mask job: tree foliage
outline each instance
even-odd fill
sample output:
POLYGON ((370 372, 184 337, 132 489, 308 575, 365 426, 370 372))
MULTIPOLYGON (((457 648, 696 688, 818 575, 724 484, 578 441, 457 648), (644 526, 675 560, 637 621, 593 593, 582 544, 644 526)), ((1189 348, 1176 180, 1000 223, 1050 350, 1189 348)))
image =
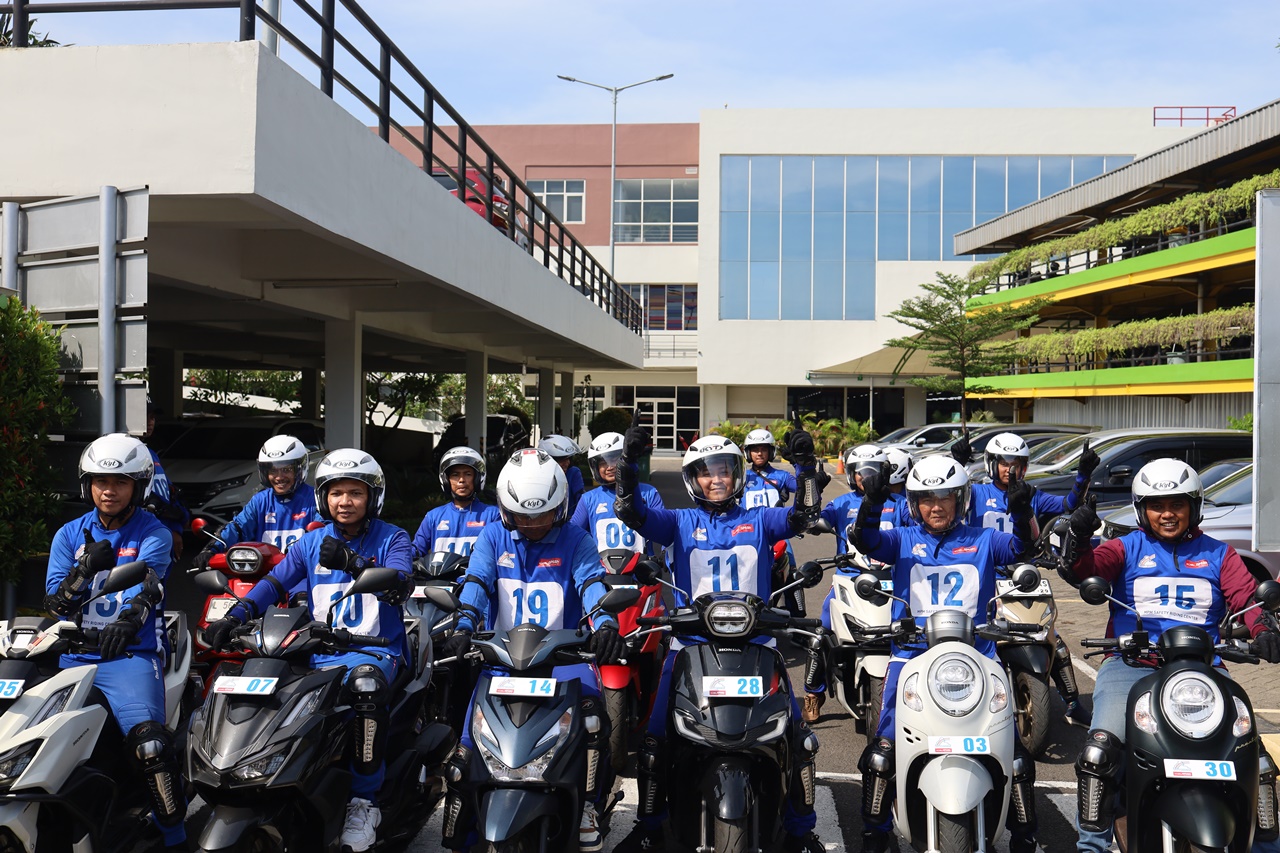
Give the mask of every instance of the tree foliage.
POLYGON ((411 409, 421 412, 428 402, 437 399, 447 374, 431 373, 383 373, 371 372, 366 374, 365 392, 366 396, 365 412, 368 425, 397 428, 411 409))
POLYGON ((885 345, 928 353, 931 365, 947 371, 946 375, 912 379, 911 383, 929 392, 946 393, 961 396, 960 420, 967 423, 967 396, 987 396, 998 391, 994 387, 967 383, 970 378, 999 374, 1019 359, 1011 334, 1028 329, 1039 320, 1038 312, 1050 301, 1046 299, 1032 300, 1018 307, 1003 306, 966 313, 966 307, 969 301, 983 292, 990 282, 987 278, 972 281, 960 276, 937 272, 937 281, 920 285, 925 295, 907 299, 887 316, 917 331, 917 335, 892 339, 885 345))
POLYGON ((1039 334, 1017 340, 1014 347, 1019 356, 1035 361, 1054 361, 1072 356, 1085 357, 1097 353, 1112 355, 1152 346, 1163 348, 1184 347, 1194 341, 1226 340, 1255 333, 1255 312, 1252 304, 1210 311, 1203 314, 1130 321, 1103 328, 1039 334))
MULTIPOLYGON (((876 434, 868 422, 838 418, 820 419, 812 411, 801 414, 801 426, 813 436, 816 451, 819 456, 837 456, 852 447, 872 440, 876 434)), ((741 447, 748 433, 757 429, 769 429, 780 449, 794 424, 788 419, 776 419, 768 424, 753 422, 733 423, 727 420, 709 431, 713 434, 723 436, 741 447)))
POLYGON ((46 522, 57 514, 58 499, 54 492, 55 478, 45 453, 49 430, 70 423, 75 408, 64 398, 57 372, 60 345, 58 330, 40 319, 36 310, 25 308, 16 296, 10 296, 0 307, 0 480, 10 487, 9 499, 0 504, 0 581, 16 582, 24 559, 47 549, 50 537, 46 522))

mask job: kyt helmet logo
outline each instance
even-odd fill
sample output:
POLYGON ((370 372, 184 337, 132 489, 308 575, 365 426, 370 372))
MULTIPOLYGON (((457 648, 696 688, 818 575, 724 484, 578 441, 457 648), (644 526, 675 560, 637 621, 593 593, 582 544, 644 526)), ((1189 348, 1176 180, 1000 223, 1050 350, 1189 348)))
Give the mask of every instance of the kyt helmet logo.
POLYGON ((111 469, 119 468, 122 464, 119 460, 112 458, 106 458, 98 461, 102 468, 111 469))
POLYGON ((339 460, 333 463, 333 467, 337 469, 348 469, 355 468, 357 464, 354 460, 339 460))
POLYGON ((1167 481, 1161 481, 1154 484, 1153 488, 1159 491, 1171 491, 1177 489, 1177 484, 1171 481, 1165 480, 1167 481))
POLYGON ((270 451, 266 454, 268 458, 279 458, 284 455, 282 451, 274 450, 276 451, 270 451))
POLYGON ((543 507, 546 503, 545 499, 537 498, 530 498, 521 502, 520 507, 527 509, 537 509, 543 507))
POLYGON ((923 479, 922 483, 926 486, 932 487, 942 485, 944 481, 939 477, 930 477, 923 479))

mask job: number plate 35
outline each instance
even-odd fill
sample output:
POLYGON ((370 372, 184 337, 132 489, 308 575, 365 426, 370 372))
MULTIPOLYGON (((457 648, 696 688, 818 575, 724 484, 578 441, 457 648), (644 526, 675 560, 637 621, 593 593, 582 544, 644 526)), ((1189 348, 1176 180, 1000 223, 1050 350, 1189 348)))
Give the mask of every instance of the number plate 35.
POLYGON ((714 676, 702 676, 702 693, 705 698, 757 698, 763 696, 763 678, 756 676, 748 677, 714 676))

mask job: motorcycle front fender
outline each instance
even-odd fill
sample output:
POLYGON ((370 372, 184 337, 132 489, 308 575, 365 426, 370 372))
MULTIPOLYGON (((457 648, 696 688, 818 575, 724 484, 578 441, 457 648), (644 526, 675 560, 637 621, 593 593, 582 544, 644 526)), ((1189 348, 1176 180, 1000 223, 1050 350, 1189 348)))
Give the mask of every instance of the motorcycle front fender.
POLYGON ((743 760, 733 757, 717 759, 703 777, 701 786, 704 802, 714 803, 719 818, 723 820, 738 820, 748 817, 754 804, 754 796, 751 785, 749 764, 743 760))
POLYGON ((505 788, 486 791, 480 802, 478 818, 482 838, 493 843, 499 843, 516 837, 529 826, 543 816, 556 816, 559 805, 556 796, 550 792, 505 788))
POLYGON ((1013 672, 1029 672, 1040 678, 1045 678, 1049 676, 1052 658, 1050 647, 1039 643, 1031 644, 1025 644, 1018 643, 1000 645, 998 652, 1000 659, 1007 664, 1013 672))
POLYGON ((887 674, 887 670, 890 654, 865 654, 859 656, 855 676, 859 682, 864 674, 872 677, 885 678, 887 674))
POLYGON ((977 808, 992 787, 991 776, 979 761, 964 755, 944 755, 925 764, 919 780, 919 789, 936 810, 949 814, 965 814, 977 808))
POLYGON ((1232 845, 1237 833, 1237 821, 1232 809, 1219 792, 1212 789, 1209 785, 1184 782, 1170 786, 1160 793, 1154 805, 1154 814, 1157 819, 1167 824, 1176 835, 1197 846, 1210 849, 1222 849, 1232 845))
POLYGON ((623 665, 602 665, 598 667, 600 675, 601 685, 605 688, 617 690, 626 689, 631 683, 634 674, 631 667, 623 665))
POLYGON ((198 838, 198 848, 203 851, 229 851, 238 847, 240 841, 246 833, 253 829, 264 826, 275 835, 277 843, 283 843, 280 833, 272 823, 273 814, 256 809, 223 805, 219 805, 214 807, 198 838))

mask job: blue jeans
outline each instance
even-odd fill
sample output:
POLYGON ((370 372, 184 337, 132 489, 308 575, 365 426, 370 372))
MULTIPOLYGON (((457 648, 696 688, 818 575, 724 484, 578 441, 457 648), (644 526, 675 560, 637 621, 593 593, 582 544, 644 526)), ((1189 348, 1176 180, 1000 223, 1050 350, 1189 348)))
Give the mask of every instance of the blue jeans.
MULTIPOLYGON (((1119 657, 1109 657, 1103 662, 1098 671, 1093 693, 1093 713, 1090 731, 1105 730, 1123 742, 1125 731, 1127 703, 1130 691, 1135 683, 1156 671, 1150 668, 1126 666, 1119 657)), ((1112 827, 1108 827, 1102 832, 1091 832, 1079 828, 1079 814, 1074 818, 1079 835, 1078 853, 1106 853, 1111 847, 1113 839, 1112 827)), ((1280 853, 1280 842, 1255 842, 1252 849, 1255 853, 1280 853)), ((1230 677, 1224 667, 1220 672, 1230 677)))

